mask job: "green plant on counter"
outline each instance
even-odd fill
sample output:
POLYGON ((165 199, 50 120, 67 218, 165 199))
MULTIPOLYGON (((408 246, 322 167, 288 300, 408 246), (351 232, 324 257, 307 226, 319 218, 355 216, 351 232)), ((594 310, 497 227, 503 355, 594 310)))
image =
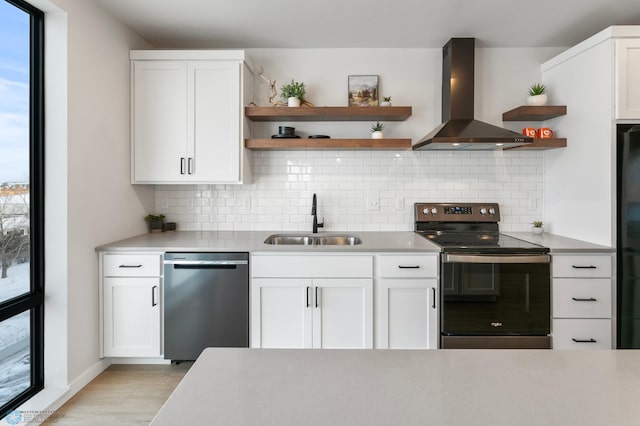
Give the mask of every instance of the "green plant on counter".
POLYGON ((293 97, 298 99, 303 102, 306 94, 306 91, 304 83, 294 81, 294 79, 292 79, 290 84, 286 84, 281 87, 281 98, 286 99, 293 97))
POLYGON ((533 221, 532 224, 535 228, 542 228, 543 226, 543 222, 541 221, 533 221))
POLYGON ((158 215, 152 215, 150 214, 145 217, 145 221, 148 222, 161 222, 164 220, 165 216, 165 215, 162 214, 158 215))
POLYGON ((371 131, 373 132, 382 131, 384 127, 384 124, 379 122, 375 122, 377 123, 371 125, 371 131))
POLYGON ((530 87, 528 92, 530 96, 535 96, 544 94, 546 91, 546 86, 543 84, 539 83, 535 83, 530 87))
POLYGON ((389 102, 391 101, 391 97, 383 97, 383 101, 385 102, 389 102))

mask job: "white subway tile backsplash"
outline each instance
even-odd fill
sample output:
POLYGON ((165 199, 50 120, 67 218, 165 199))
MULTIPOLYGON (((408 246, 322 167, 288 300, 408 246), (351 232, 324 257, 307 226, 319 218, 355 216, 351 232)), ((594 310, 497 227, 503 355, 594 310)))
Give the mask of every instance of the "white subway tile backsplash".
POLYGON ((433 201, 499 202, 502 214, 501 229, 505 231, 528 231, 533 220, 542 220, 543 202, 543 158, 540 152, 527 151, 506 153, 501 151, 478 152, 380 151, 367 150, 323 151, 253 151, 254 183, 245 185, 186 185, 156 186, 156 210, 166 215, 168 221, 176 221, 180 230, 230 230, 311 231, 311 194, 318 193, 318 218, 325 221, 324 231, 379 231, 412 230, 414 218, 413 203, 433 201), (378 201, 378 208, 370 210, 366 200, 378 201), (398 208, 397 199, 402 199, 402 208, 398 208))

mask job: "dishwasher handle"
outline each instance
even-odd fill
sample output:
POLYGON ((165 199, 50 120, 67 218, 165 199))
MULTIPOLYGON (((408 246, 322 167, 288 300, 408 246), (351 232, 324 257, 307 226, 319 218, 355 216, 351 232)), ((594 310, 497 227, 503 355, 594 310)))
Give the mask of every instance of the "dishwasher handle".
POLYGON ((248 261, 244 260, 165 260, 164 265, 173 265, 173 269, 236 269, 238 265, 248 265, 248 261))

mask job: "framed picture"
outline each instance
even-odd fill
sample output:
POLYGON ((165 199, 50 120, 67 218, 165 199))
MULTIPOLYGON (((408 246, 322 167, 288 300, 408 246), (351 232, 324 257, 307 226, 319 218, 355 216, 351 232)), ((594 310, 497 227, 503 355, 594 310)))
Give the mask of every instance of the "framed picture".
POLYGON ((348 88, 349 106, 360 106, 364 107, 371 106, 379 106, 378 93, 378 75, 348 75, 348 88))

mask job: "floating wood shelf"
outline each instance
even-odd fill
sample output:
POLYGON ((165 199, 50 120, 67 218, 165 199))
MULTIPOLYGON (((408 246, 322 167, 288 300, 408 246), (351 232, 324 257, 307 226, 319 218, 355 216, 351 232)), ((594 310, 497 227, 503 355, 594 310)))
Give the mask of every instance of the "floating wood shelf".
POLYGON ((245 107, 245 114, 247 118, 255 122, 286 121, 368 121, 372 120, 387 121, 404 121, 412 115, 412 107, 408 106, 386 107, 273 107, 245 107))
POLYGON ((534 139, 532 144, 505 149, 506 150, 546 150, 558 148, 565 148, 567 145, 567 138, 555 138, 553 139, 534 139))
POLYGON ((566 106, 548 106, 521 106, 503 113, 502 121, 543 121, 558 117, 566 114, 566 106))
POLYGON ((301 139, 273 139, 249 139, 245 140, 245 148, 253 150, 285 150, 308 149, 368 149, 391 150, 406 150, 411 149, 411 139, 301 139))

